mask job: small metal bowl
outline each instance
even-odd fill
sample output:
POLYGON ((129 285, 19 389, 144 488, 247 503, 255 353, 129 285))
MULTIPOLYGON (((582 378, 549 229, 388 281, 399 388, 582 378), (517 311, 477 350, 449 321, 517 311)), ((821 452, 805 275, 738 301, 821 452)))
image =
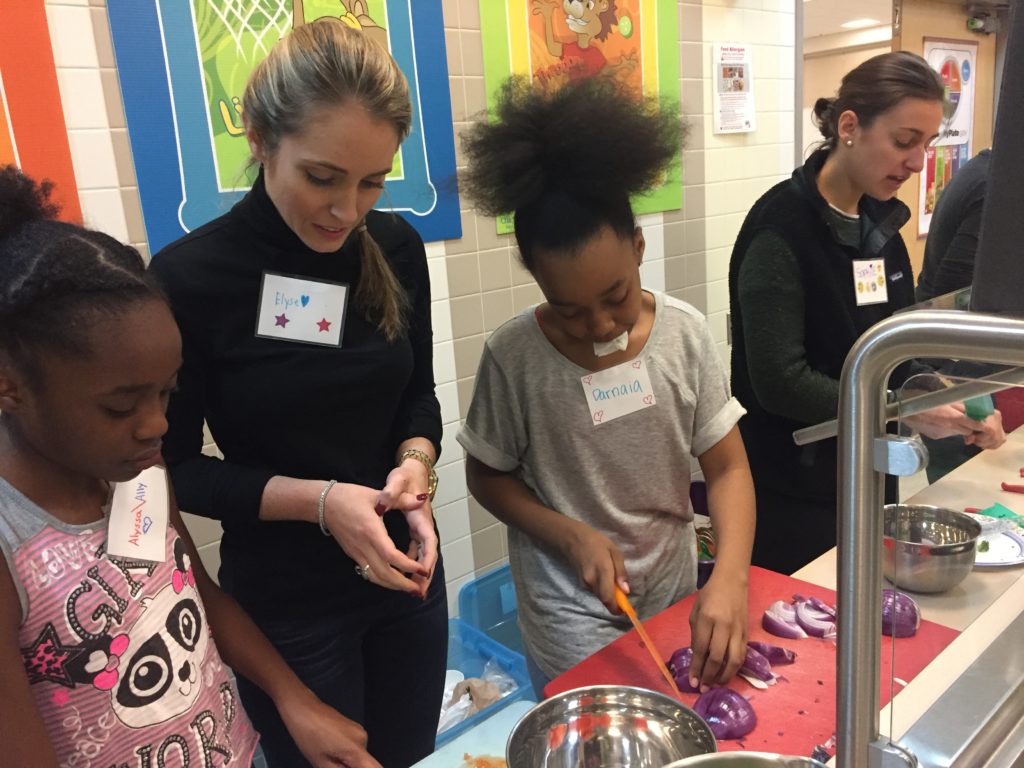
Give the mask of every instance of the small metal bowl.
POLYGON ((892 583, 909 591, 925 593, 943 592, 953 587, 966 577, 974 565, 977 543, 981 530, 980 524, 965 513, 935 506, 891 504, 884 507, 883 575, 892 583))
POLYGON ((506 757, 509 768, 656 768, 682 758, 717 751, 716 741, 708 726, 693 710, 669 696, 642 688, 612 685, 583 687, 565 692, 542 702, 527 712, 514 727, 507 742, 506 757))
POLYGON ((663 768, 825 768, 824 764, 814 759, 805 757, 787 756, 772 753, 754 752, 727 752, 690 757, 673 763, 663 768))

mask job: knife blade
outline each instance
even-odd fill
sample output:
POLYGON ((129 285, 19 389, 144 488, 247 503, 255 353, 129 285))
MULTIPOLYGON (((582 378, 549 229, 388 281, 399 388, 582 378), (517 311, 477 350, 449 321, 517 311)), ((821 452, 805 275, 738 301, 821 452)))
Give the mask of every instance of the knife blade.
POLYGON ((655 662, 660 671, 665 678, 677 699, 681 699, 682 697, 673 677, 653 642, 643 626, 624 592, 616 585, 615 592, 616 602, 620 609, 627 615, 640 637, 645 647, 655 662))

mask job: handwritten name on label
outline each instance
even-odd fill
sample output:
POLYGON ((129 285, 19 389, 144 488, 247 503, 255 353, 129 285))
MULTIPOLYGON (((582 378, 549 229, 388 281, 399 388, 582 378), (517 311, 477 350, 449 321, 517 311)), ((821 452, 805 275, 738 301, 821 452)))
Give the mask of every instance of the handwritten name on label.
POLYGON ((636 359, 605 370, 581 376, 581 382, 591 416, 592 424, 596 426, 649 407, 656 405, 656 398, 652 390, 648 371, 643 359, 636 359))
POLYGON ((853 283, 857 304, 864 305, 888 302, 884 260, 880 259, 853 261, 853 283))
POLYGON ((166 471, 161 467, 155 466, 146 469, 133 480, 117 484, 114 489, 108 528, 107 552, 115 556, 159 562, 166 558, 166 533, 169 515, 166 471))
POLYGON ((258 313, 256 336, 331 346, 341 346, 346 304, 348 296, 348 285, 318 281, 264 271, 258 313))

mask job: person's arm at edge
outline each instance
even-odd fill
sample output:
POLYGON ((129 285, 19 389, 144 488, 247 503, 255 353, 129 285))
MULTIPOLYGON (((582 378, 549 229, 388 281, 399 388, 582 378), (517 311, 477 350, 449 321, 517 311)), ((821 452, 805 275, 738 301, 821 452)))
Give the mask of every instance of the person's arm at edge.
POLYGON ((521 531, 535 540, 560 553, 566 561, 577 567, 583 549, 594 548, 606 552, 613 570, 607 573, 596 569, 580 574, 584 584, 615 614, 622 613, 615 604, 614 588, 617 584, 628 592, 624 562, 621 553, 609 539, 588 526, 559 513, 543 504, 531 490, 514 474, 495 469, 467 453, 466 462, 467 486, 474 498, 500 521, 521 531))
POLYGON ((710 578, 699 593, 697 605, 713 612, 698 611, 696 605, 691 617, 693 657, 693 682, 707 686, 726 682, 742 665, 746 652, 747 626, 747 595, 750 562, 756 519, 754 489, 746 454, 738 427, 733 426, 723 439, 698 457, 707 484, 709 512, 716 539, 715 565, 710 578))
POLYGON ((839 381, 810 368, 804 345, 804 291, 802 277, 795 257, 784 240, 773 232, 762 232, 753 239, 739 271, 738 295, 742 314, 748 372, 759 403, 768 412, 807 424, 812 424, 834 419, 838 408, 839 381))

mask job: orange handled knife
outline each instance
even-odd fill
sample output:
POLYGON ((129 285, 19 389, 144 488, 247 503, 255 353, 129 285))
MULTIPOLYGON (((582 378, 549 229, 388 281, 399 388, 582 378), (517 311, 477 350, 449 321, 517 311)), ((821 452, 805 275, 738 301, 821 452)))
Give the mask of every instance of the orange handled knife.
POLYGON ((681 700, 681 694, 672 675, 650 637, 643 626, 624 592, 616 585, 615 592, 616 603, 619 607, 629 618, 640 637, 644 645, 654 660, 659 669, 677 698, 681 700))

